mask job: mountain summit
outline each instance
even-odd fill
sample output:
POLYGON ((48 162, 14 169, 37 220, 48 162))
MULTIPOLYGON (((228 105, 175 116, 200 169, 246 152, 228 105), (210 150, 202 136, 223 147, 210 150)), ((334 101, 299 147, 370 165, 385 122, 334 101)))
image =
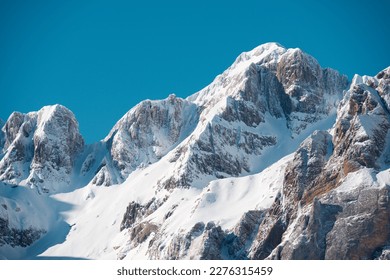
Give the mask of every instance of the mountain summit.
POLYGON ((233 64, 208 86, 185 99, 171 95, 163 100, 141 102, 122 117, 103 140, 91 145, 85 145, 73 113, 61 105, 47 106, 36 112, 25 114, 14 112, 3 126, 0 136, 0 255, 4 258, 30 258, 48 256, 105 259, 358 259, 390 258, 389 166, 390 66, 374 77, 356 75, 350 84, 345 76, 332 69, 321 67, 316 59, 299 49, 288 49, 276 43, 268 43, 240 55, 233 64))

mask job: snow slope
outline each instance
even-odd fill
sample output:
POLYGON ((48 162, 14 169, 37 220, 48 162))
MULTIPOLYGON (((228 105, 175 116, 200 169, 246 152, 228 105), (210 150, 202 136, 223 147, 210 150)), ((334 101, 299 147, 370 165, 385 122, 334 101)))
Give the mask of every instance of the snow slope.
MULTIPOLYGON (((238 178, 223 179, 210 182, 205 189, 176 189, 172 193, 160 192, 155 197, 157 178, 170 168, 169 162, 162 160, 144 169, 132 173, 125 183, 107 188, 98 187, 90 184, 85 187, 69 193, 53 195, 53 199, 72 206, 70 210, 60 213, 71 227, 65 241, 50 248, 39 256, 44 257, 71 257, 93 259, 116 259, 120 250, 129 238, 127 231, 120 231, 120 226, 128 201, 136 201, 140 203, 145 203, 153 197, 160 201, 169 196, 168 200, 152 214, 139 222, 149 221, 159 225, 163 230, 168 242, 175 233, 188 231, 195 223, 214 221, 224 229, 229 230, 235 226, 241 217, 242 213, 254 209, 268 209, 282 186, 284 168, 292 156, 288 156, 259 174, 238 178), (177 205, 172 215, 168 219, 164 218, 173 205, 177 205)), ((137 248, 124 248, 129 251, 126 258, 146 259, 148 246, 147 241, 137 248)))

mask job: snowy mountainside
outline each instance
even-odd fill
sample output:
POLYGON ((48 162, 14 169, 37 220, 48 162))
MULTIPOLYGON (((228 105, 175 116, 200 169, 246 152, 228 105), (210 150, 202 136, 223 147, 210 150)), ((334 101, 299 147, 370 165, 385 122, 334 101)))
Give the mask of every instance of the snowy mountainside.
MULTIPOLYGON (((74 208, 66 213, 65 221, 72 226, 65 241, 48 249, 40 256, 68 256, 97 259, 136 258, 136 259, 157 258, 171 259, 197 257, 199 249, 194 246, 192 253, 183 248, 176 253, 175 245, 178 239, 185 237, 194 225, 207 225, 211 216, 222 229, 232 229, 240 219, 243 211, 248 211, 254 209, 263 210, 270 206, 281 185, 283 171, 289 158, 284 159, 274 166, 266 169, 263 173, 240 178, 232 178, 212 181, 205 189, 192 188, 186 189, 177 188, 171 192, 163 190, 156 193, 156 188, 145 188, 146 185, 155 186, 162 172, 171 172, 169 160, 163 159, 145 168, 134 171, 124 183, 107 188, 103 188, 92 184, 69 193, 55 194, 54 198, 64 204, 73 204, 74 208), (167 244, 163 250, 155 250, 155 248, 167 244), (154 247, 149 246, 154 238, 154 247), (90 236, 94 236, 93 240, 88 241, 90 236), (130 206, 127 201, 134 201, 130 206), (263 184, 257 183, 263 180, 263 184)), ((200 243, 203 236, 199 236, 196 242, 200 243)))
MULTIPOLYGON (((176 145, 189 135, 193 130, 198 120, 198 109, 195 105, 172 94, 167 99, 156 101, 147 100, 140 103, 121 118, 103 141, 106 145, 107 153, 102 162, 96 175, 93 180, 94 184, 107 186, 123 182, 128 176, 133 171, 137 168, 146 166, 160 159, 176 145)), ((88 157, 93 157, 95 153, 91 153, 88 157)))
POLYGON ((0 142, 2 149, 0 160, 0 254, 3 258, 153 259, 326 259, 385 258, 390 255, 389 202, 389 120, 390 68, 383 70, 376 77, 356 76, 349 85, 346 77, 331 69, 323 69, 314 58, 299 49, 287 49, 276 43, 268 43, 240 55, 232 65, 208 86, 185 99, 171 95, 163 100, 141 102, 122 117, 102 141, 89 145, 84 144, 74 115, 62 105, 48 106, 37 112, 12 114, 3 127, 0 142))
MULTIPOLYGON (((311 139, 305 140, 295 154, 292 162, 286 169, 280 200, 275 202, 261 225, 257 237, 250 250, 249 258, 294 259, 356 259, 389 258, 390 216, 389 200, 390 196, 389 187, 390 183, 388 154, 389 140, 390 116, 384 92, 377 85, 383 81, 382 74, 375 77, 365 77, 355 76, 349 89, 346 93, 338 108, 337 120, 331 130, 315 132, 311 139), (271 242, 263 236, 271 236, 276 242, 271 242)), ((389 67, 383 71, 388 75, 389 67)))
MULTIPOLYGON (((341 99, 342 91, 347 87, 347 78, 333 70, 321 68, 316 60, 299 49, 287 49, 275 43, 269 43, 260 46, 249 52, 241 54, 233 64, 207 87, 187 99, 202 108, 194 133, 176 148, 177 152, 172 161, 176 161, 179 167, 175 175, 161 182, 161 187, 168 188, 175 186, 203 186, 204 175, 214 178, 222 178, 256 173, 266 166, 260 162, 268 160, 264 155, 280 151, 280 146, 291 147, 290 153, 299 145, 285 145, 281 143, 285 140, 292 144, 294 138, 303 140, 312 130, 313 126, 332 121, 335 116, 335 104, 341 99)), ((278 159, 288 153, 278 155, 278 159)))

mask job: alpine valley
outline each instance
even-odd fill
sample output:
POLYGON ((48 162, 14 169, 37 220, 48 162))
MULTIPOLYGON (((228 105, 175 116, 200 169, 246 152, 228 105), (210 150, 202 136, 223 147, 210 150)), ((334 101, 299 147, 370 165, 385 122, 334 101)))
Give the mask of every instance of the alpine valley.
POLYGON ((288 49, 276 43, 267 43, 240 55, 232 65, 205 88, 185 99, 170 95, 164 100, 145 100, 126 113, 101 142, 86 145, 79 131, 77 119, 70 110, 60 105, 46 106, 36 112, 11 114, 0 130, 0 258, 7 259, 298 259, 390 259, 390 66, 373 77, 355 75, 351 81, 334 70, 320 67, 316 59, 298 49, 288 49))

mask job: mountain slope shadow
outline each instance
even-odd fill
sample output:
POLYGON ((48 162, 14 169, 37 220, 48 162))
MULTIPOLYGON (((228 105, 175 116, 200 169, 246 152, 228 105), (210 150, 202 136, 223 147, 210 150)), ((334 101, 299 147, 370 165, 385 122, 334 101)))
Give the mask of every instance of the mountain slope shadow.
POLYGON ((0 257, 8 259, 33 259, 40 258, 39 255, 51 247, 64 242, 71 228, 71 227, 64 219, 61 213, 71 210, 74 205, 66 203, 49 196, 40 194, 34 190, 21 186, 8 184, 4 182, 0 182, 0 218, 3 222, 0 232, 0 257))

